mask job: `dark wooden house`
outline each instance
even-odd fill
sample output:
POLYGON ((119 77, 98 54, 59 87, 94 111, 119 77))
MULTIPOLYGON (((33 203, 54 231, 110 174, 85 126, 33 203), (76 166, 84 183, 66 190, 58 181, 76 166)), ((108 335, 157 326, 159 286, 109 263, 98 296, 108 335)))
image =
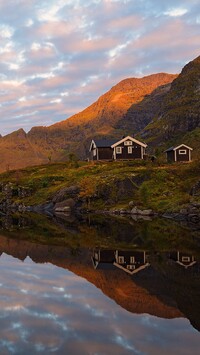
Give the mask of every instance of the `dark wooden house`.
POLYGON ((92 140, 90 147, 90 151, 91 159, 94 160, 124 160, 143 159, 145 155, 145 150, 147 146, 146 144, 141 142, 130 136, 127 136, 118 141, 114 140, 105 139, 97 140, 92 140))
POLYGON ((190 147, 184 144, 182 144, 176 147, 171 147, 165 151, 165 152, 167 156, 167 161, 170 162, 188 162, 192 160, 191 157, 191 153, 193 149, 190 147))
POLYGON ((111 146, 113 149, 113 154, 114 160, 126 160, 139 159, 143 159, 145 154, 145 150, 147 146, 146 144, 141 142, 130 136, 128 136, 118 141, 111 146))
POLYGON ((132 275, 144 269, 150 265, 147 260, 146 252, 144 251, 120 251, 116 250, 115 255, 115 260, 114 265, 119 268, 123 270, 127 273, 131 275, 132 275))
POLYGON ((112 144, 113 144, 117 141, 116 140, 106 139, 97 139, 92 140, 89 151, 90 151, 90 159, 95 161, 98 160, 112 160, 113 158, 113 148, 111 148, 112 144))

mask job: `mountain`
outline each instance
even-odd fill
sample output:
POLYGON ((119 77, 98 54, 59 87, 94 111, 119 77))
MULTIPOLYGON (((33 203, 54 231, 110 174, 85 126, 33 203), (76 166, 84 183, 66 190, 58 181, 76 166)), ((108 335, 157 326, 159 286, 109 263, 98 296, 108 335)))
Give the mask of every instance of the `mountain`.
POLYGON ((161 73, 144 77, 139 79, 135 78, 126 79, 115 85, 112 89, 102 96, 93 104, 81 112, 63 121, 48 127, 33 127, 27 134, 21 129, 6 136, 0 138, 0 147, 1 151, 0 164, 0 170, 23 168, 24 166, 46 163, 51 160, 56 161, 60 161, 65 160, 70 152, 74 152, 81 158, 87 157, 89 143, 92 138, 106 135, 118 139, 124 134, 128 133, 135 134, 142 130, 153 119, 154 113, 149 111, 149 106, 144 116, 138 113, 137 119, 133 120, 130 129, 129 125, 123 126, 125 121, 129 122, 129 117, 125 116, 133 105, 140 105, 141 102, 148 101, 150 106, 151 94, 157 97, 162 96, 164 91, 170 89, 170 83, 178 76, 161 73))
POLYGON ((175 144, 185 143, 195 148, 193 157, 197 157, 200 151, 200 55, 184 67, 180 75, 172 75, 163 73, 150 75, 140 79, 134 78, 126 79, 117 84, 90 106, 81 112, 65 120, 48 127, 34 127, 26 134, 22 129, 0 138, 1 155, 0 160, 0 171, 45 163, 52 161, 65 161, 71 151, 83 159, 87 158, 89 144, 92 138, 98 138, 105 136, 118 139, 127 134, 135 136, 149 143, 149 151, 154 151, 159 149, 162 154, 165 148, 175 144))
MULTIPOLYGON (((156 109, 155 115, 153 119, 144 129, 142 133, 143 138, 151 141, 151 144, 156 145, 165 142, 169 145, 171 143, 176 143, 178 144, 183 142, 196 148, 196 154, 200 149, 200 56, 199 56, 185 66, 180 74, 172 83, 169 91, 165 93, 159 105, 156 109)), ((134 107, 132 107, 133 111, 134 107)))

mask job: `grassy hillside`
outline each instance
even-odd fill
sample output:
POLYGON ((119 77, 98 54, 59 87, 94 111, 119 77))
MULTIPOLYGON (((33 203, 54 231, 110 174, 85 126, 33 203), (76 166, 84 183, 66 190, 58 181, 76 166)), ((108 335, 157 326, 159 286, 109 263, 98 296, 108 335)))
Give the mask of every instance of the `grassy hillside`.
MULTIPOLYGON (((103 163, 92 163, 81 162, 78 167, 72 167, 73 163, 61 163, 38 166, 15 171, 9 171, 0 175, 0 180, 3 186, 9 182, 13 184, 13 200, 16 202, 22 202, 26 205, 32 205, 41 204, 52 200, 52 199, 58 191, 66 187, 75 186, 79 186, 79 192, 76 197, 76 200, 83 203, 83 206, 88 206, 88 202, 91 209, 109 209, 127 207, 130 201, 139 207, 144 208, 151 208, 155 211, 159 212, 172 211, 177 211, 186 206, 191 202, 200 202, 200 196, 191 197, 190 194, 191 187, 199 181, 200 171, 200 160, 194 162, 189 164, 167 164, 152 163, 145 161, 113 162, 103 163), (30 190, 30 196, 22 198, 18 197, 16 191, 20 185, 30 190)), ((0 198, 4 199, 3 193, 1 193, 0 198)))

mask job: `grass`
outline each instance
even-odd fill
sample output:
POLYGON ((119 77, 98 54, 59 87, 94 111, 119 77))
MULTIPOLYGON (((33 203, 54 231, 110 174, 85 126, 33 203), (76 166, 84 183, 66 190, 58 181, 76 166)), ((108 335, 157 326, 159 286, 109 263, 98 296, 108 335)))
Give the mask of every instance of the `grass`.
MULTIPOLYGON (((191 198, 190 191, 193 185, 199 180, 200 172, 200 160, 189 164, 161 164, 144 161, 104 162, 93 163, 83 162, 79 163, 79 167, 71 167, 69 163, 60 163, 31 167, 15 171, 9 171, 0 175, 0 180, 3 185, 9 182, 13 184, 14 190, 19 186, 30 189, 31 196, 20 199, 17 195, 12 198, 17 202, 22 202, 26 205, 32 205, 41 204, 51 200, 57 191, 65 187, 77 185, 81 187, 83 196, 90 199, 91 208, 98 209, 123 207, 127 207, 130 201, 142 208, 151 208, 155 211, 159 212, 172 211, 178 211, 192 201, 199 202, 199 197, 191 198), (94 188, 91 192, 91 184, 94 188)), ((5 198, 1 192, 0 199, 5 198)))

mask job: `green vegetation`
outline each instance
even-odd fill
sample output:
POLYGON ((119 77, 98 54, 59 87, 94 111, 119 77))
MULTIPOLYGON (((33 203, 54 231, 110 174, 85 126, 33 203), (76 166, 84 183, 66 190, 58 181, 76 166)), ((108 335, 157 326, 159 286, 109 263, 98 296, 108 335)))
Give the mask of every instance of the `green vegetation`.
MULTIPOLYGON (((110 209, 127 207, 129 202, 133 201, 135 205, 141 208, 150 208, 157 212, 178 211, 192 201, 199 202, 199 196, 191 197, 190 192, 191 188, 199 181, 200 171, 200 160, 189 164, 168 164, 162 165, 157 162, 153 163, 145 161, 111 162, 97 163, 79 162, 79 166, 72 166, 72 162, 52 164, 28 168, 16 171, 8 171, 0 175, 1 183, 4 185, 9 182, 13 184, 13 188, 15 192, 13 198, 14 202, 21 202, 26 205, 35 205, 44 203, 50 201, 56 193, 63 188, 77 185, 80 189, 80 194, 76 197, 83 202, 83 206, 93 209, 110 209), (16 192, 19 186, 30 190, 29 196, 19 197, 16 192)), ((4 197, 1 192, 0 198, 2 201, 4 197)))

